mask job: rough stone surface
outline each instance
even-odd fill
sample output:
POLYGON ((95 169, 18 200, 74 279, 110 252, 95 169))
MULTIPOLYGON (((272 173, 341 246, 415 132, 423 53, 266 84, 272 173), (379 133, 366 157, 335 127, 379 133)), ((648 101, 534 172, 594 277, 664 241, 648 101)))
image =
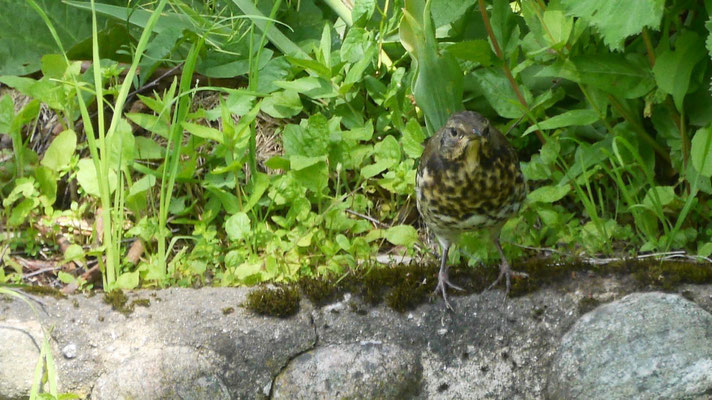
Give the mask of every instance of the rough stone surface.
POLYGON ((294 359, 276 380, 273 399, 332 399, 337 398, 360 399, 399 399, 412 398, 420 392, 422 370, 416 353, 404 349, 398 346, 374 342, 364 342, 352 344, 324 346, 301 355, 294 359))
POLYGON ((33 382, 35 366, 40 355, 43 336, 41 326, 37 321, 11 318, 5 319, 0 318, 0 399, 6 400, 25 399, 29 393, 33 382))
MULTIPOLYGON (((41 325, 51 332, 51 343, 58 372, 60 392, 71 392, 88 399, 227 399, 376 397, 427 399, 555 399, 556 391, 547 397, 547 381, 562 338, 592 305, 619 300, 636 288, 633 281, 578 274, 565 283, 550 286, 523 297, 504 300, 501 290, 465 296, 451 295, 456 312, 447 312, 440 298, 401 314, 382 305, 370 306, 356 296, 345 295, 340 301, 318 309, 303 299, 299 313, 288 320, 259 316, 241 307, 250 288, 171 289, 156 291, 141 290, 129 293, 130 300, 149 299, 151 304, 126 315, 113 310, 100 296, 75 295, 66 299, 40 298, 39 316, 22 301, 0 299, 0 400, 22 398, 27 395, 42 341, 41 325), (360 382, 360 386, 346 386, 344 381, 360 382), (384 391, 375 392, 380 384, 384 391)), ((669 317, 681 326, 684 320, 695 335, 710 341, 710 329, 698 307, 677 297, 669 317)), ((712 285, 682 286, 678 291, 703 309, 712 311, 712 285)), ((695 370, 690 363, 682 382, 697 382, 694 374, 704 370, 702 363, 695 370)), ((693 347, 675 353, 702 355, 697 342, 690 342, 693 347)), ((643 310, 647 302, 629 306, 631 322, 635 322, 635 306, 643 310)), ((662 332, 638 331, 648 336, 662 332)), ((657 372, 668 364, 659 363, 657 372)))
POLYGON ((548 391, 551 398, 560 399, 584 398, 589 399, 709 399, 712 395, 712 315, 697 305, 676 294, 653 293, 634 293, 620 300, 600 307, 580 318, 573 327, 564 337, 553 362, 548 391))

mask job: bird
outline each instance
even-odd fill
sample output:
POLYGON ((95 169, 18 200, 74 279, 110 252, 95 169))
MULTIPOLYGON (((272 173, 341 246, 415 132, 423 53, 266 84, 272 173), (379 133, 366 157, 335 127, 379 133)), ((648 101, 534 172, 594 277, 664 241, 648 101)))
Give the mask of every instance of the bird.
POLYGON ((500 245, 499 234, 503 224, 519 211, 527 194, 527 184, 521 172, 516 151, 502 133, 495 128, 485 117, 475 111, 461 111, 451 115, 443 127, 428 139, 420 159, 416 175, 416 204, 423 221, 439 242, 441 249, 440 266, 435 294, 441 292, 447 309, 454 310, 447 299, 446 288, 450 287, 457 290, 463 289, 449 281, 447 260, 450 248, 464 232, 488 229, 501 258, 500 273, 489 289, 506 279, 506 295, 510 291, 510 276, 526 277, 526 274, 512 270, 500 245))

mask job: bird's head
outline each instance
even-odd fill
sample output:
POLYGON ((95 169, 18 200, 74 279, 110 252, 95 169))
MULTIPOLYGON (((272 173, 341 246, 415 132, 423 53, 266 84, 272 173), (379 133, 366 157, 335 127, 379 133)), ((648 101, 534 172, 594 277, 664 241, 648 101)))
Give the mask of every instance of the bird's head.
POLYGON ((439 146, 439 153, 445 158, 453 161, 465 156, 469 162, 478 162, 482 153, 488 150, 490 138, 490 130, 496 128, 491 128, 488 120, 478 113, 470 111, 464 111, 453 114, 435 136, 439 146))

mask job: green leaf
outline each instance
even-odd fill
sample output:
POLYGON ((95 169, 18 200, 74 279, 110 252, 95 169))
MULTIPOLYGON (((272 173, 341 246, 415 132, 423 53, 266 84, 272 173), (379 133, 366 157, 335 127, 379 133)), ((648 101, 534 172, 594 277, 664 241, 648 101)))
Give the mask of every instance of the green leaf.
POLYGON ((417 120, 413 118, 411 118, 406 125, 401 138, 401 142, 404 152, 410 157, 415 159, 420 157, 424 149, 423 143, 426 138, 426 136, 417 120))
POLYGON ((679 34, 675 44, 675 50, 666 49, 657 59, 653 70, 656 81, 661 90, 672 95, 675 104, 678 110, 682 111, 683 104, 683 100, 688 90, 693 69, 698 62, 705 58, 705 49, 703 39, 693 31, 685 30, 679 34))
POLYGON ((57 177, 53 170, 43 166, 35 168, 35 177, 39 186, 41 194, 46 197, 50 204, 54 203, 56 199, 57 187, 57 177))
MULTIPOLYGON (((0 75, 25 75, 39 70, 41 57, 46 54, 54 54, 60 52, 46 25, 40 16, 30 5, 27 1, 7 0, 0 0, 0 57, 0 75)), ((52 22, 63 45, 68 49, 91 35, 91 14, 67 5, 61 1, 53 0, 35 0, 39 7, 45 12, 52 22)), ((104 19, 100 19, 98 24, 103 25, 104 19)))
POLYGON ((556 186, 548 185, 540 187, 533 191, 529 193, 528 198, 530 201, 535 202, 552 203, 557 201, 561 199, 569 193, 570 189, 570 185, 556 186))
POLYGON ((73 130, 69 129, 62 132, 53 140, 46 152, 41 162, 41 164, 55 171, 65 168, 70 162, 76 148, 77 139, 76 134, 73 130))
MULTIPOLYGON (((92 160, 87 158, 79 160, 77 167, 77 180, 84 191, 88 194, 98 197, 100 196, 100 194, 95 166, 92 160)), ((108 179, 110 192, 111 193, 115 190, 117 183, 117 176, 114 170, 110 170, 108 179)))
POLYGON ((130 125, 125 119, 121 118, 114 132, 107 136, 106 140, 109 150, 109 162, 111 166, 117 168, 129 165, 134 161, 135 140, 130 125))
POLYGON ((160 145, 150 138, 142 136, 136 136, 135 139, 136 151, 135 158, 140 160, 159 159, 163 159, 164 157, 165 149, 160 145))
POLYGON ((199 137, 215 141, 216 142, 222 144, 224 143, 224 138, 222 132, 216 129, 203 125, 187 122, 182 123, 183 128, 193 135, 199 137))
POLYGON ((370 20, 375 10, 376 4, 376 0, 356 0, 353 2, 352 17, 353 25, 362 27, 370 20))
POLYGON ((342 60, 353 64, 365 58, 367 49, 370 47, 371 38, 371 34, 363 28, 354 26, 347 33, 340 50, 340 55, 342 60))
POLYGON ((691 160, 694 167, 702 176, 708 177, 712 177, 712 124, 698 130, 692 140, 691 145, 691 160))
POLYGON ((661 206, 665 206, 669 204, 674 200, 676 196, 674 190, 673 186, 658 186, 649 189, 644 198, 643 203, 645 205, 650 209, 653 210, 657 208, 656 204, 659 204, 661 206))
POLYGON ((249 196, 247 200, 243 206, 243 212, 249 212, 257 203, 261 198, 264 193, 269 186, 270 181, 269 176, 263 173, 257 172, 249 191, 249 196))
POLYGON ((320 77, 309 76, 289 81, 275 81, 274 84, 282 89, 291 90, 305 95, 311 98, 317 99, 333 97, 339 95, 335 91, 330 82, 320 77))
POLYGON ((544 67, 534 75, 538 77, 558 77, 595 87, 620 97, 628 99, 640 97, 649 92, 655 84, 646 60, 641 56, 636 57, 632 54, 627 58, 620 55, 608 53, 609 54, 601 54, 574 56, 564 61, 558 61, 551 65, 544 67))
POLYGON ((627 37, 641 33, 644 27, 658 30, 663 15, 665 0, 637 0, 631 1, 609 0, 562 0, 562 4, 568 13, 580 18, 588 24, 596 27, 611 50, 622 50, 624 41, 627 37))
POLYGON ((329 136, 328 120, 321 114, 317 113, 309 117, 308 121, 303 121, 301 125, 296 125, 290 124, 285 127, 282 136, 285 155, 289 156, 294 155, 299 155, 311 157, 318 156, 323 156, 328 154, 329 136))
POLYGON ((293 172, 295 179, 305 187, 316 193, 320 193, 328 186, 328 166, 323 160, 312 165, 293 172))
POLYGON ((543 22, 547 30, 544 37, 548 43, 552 48, 559 49, 563 48, 567 43, 573 27, 573 18, 565 16, 563 12, 556 10, 549 11, 548 10, 543 13, 543 22))
POLYGON ((261 110, 274 118, 289 118, 295 116, 301 112, 303 107, 298 93, 293 90, 283 90, 271 94, 263 100, 261 110))
POLYGON ((249 216, 244 212, 239 212, 229 217, 225 223, 225 230, 228 236, 231 241, 238 241, 243 240, 248 238, 251 230, 251 222, 249 216))
POLYGON ((140 274, 138 270, 133 272, 124 272, 117 278, 115 283, 115 287, 126 290, 130 290, 138 287, 140 274))
POLYGON ((531 126, 523 133, 525 135, 538 129, 547 130, 571 126, 580 126, 589 125, 599 120, 599 116, 597 112, 593 110, 571 110, 552 117, 540 122, 536 125, 531 126))
POLYGON ((474 4, 472 0, 432 0, 431 10, 433 22, 436 29, 442 26, 453 22, 462 17, 469 8, 474 4))
MULTIPOLYGON (((479 86, 480 91, 499 115, 506 118, 520 118, 523 114, 523 107, 519 101, 517 96, 509 81, 502 72, 500 68, 491 67, 489 68, 481 68, 473 71, 474 84, 479 86)), ((527 103, 531 103, 532 97, 530 93, 525 87, 521 86, 522 93, 527 103)))
POLYGON ((386 230, 385 234, 386 240, 395 245, 410 247, 417 241, 418 237, 417 231, 413 226, 407 225, 396 225, 386 230))
POLYGON ((290 169, 296 171, 302 170, 306 168, 310 167, 320 162, 325 162, 327 158, 326 156, 310 157, 298 155, 291 155, 290 158, 290 169))
POLYGON ((464 60, 478 63, 486 67, 492 65, 492 51, 488 42, 484 40, 469 40, 454 43, 446 48, 445 51, 455 57, 464 60))
POLYGON ((164 138, 168 138, 170 129, 170 125, 164 120, 156 116, 148 114, 140 113, 126 113, 125 116, 130 120, 142 128, 148 131, 156 134, 164 138))

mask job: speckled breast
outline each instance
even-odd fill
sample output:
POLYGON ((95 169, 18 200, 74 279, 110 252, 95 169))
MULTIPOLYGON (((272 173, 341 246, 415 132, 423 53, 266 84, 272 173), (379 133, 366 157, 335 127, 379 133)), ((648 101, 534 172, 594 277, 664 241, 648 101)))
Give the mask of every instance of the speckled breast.
POLYGON ((434 157, 419 167, 416 179, 416 199, 418 209, 426 224, 437 236, 454 239, 462 232, 494 227, 501 224, 518 211, 526 195, 526 184, 517 163, 505 162, 501 159, 495 160, 485 168, 480 165, 471 166, 449 161, 439 157, 434 157))

